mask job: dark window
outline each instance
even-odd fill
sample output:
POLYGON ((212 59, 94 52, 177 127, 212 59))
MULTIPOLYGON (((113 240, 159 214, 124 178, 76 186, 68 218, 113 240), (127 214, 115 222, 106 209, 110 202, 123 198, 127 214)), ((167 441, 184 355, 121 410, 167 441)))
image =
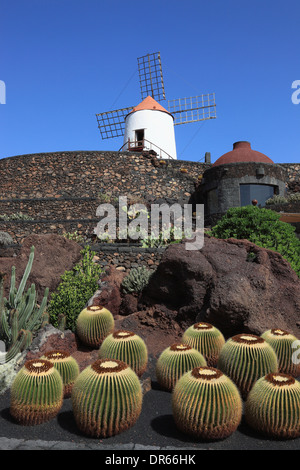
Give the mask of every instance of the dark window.
POLYGON ((144 135, 144 129, 140 129, 135 131, 135 135, 136 145, 141 146, 139 145, 143 145, 144 135))
POLYGON ((252 184, 240 184, 240 206, 252 205, 252 200, 256 199, 258 202, 257 206, 264 207, 266 200, 272 197, 275 193, 275 186, 270 185, 252 184))

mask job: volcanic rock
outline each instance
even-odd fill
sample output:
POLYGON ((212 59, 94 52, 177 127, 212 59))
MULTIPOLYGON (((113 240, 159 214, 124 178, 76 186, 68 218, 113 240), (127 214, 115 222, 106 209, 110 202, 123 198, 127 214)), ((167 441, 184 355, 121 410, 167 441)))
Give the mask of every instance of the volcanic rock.
POLYGON ((114 316, 119 315, 120 308, 122 300, 121 287, 122 282, 127 273, 117 270, 117 268, 113 265, 108 268, 106 273, 101 277, 101 283, 100 288, 89 301, 88 305, 99 305, 104 307, 108 309, 114 316))
POLYGON ((80 252, 83 248, 74 241, 66 239, 65 237, 54 234, 36 235, 27 236, 21 246, 19 254, 15 257, 0 257, 0 271, 6 273, 6 277, 4 285, 5 296, 7 296, 10 285, 11 271, 12 266, 16 266, 16 286, 18 286, 23 276, 29 257, 31 246, 35 247, 33 264, 26 288, 30 287, 31 282, 35 284, 38 295, 38 301, 41 301, 46 287, 50 288, 48 293, 52 293, 57 287, 60 281, 61 276, 67 270, 71 270, 81 258, 80 252))
POLYGON ((259 247, 246 240, 229 239, 225 240, 213 238, 206 235, 203 248, 199 250, 186 250, 185 243, 170 245, 164 253, 161 262, 141 295, 139 305, 140 309, 152 306, 159 306, 173 312, 173 319, 182 327, 186 327, 198 321, 206 321, 220 329, 225 336, 229 337, 235 334, 246 332, 258 335, 269 328, 281 328, 299 336, 300 321, 300 280, 289 264, 279 253, 259 247))

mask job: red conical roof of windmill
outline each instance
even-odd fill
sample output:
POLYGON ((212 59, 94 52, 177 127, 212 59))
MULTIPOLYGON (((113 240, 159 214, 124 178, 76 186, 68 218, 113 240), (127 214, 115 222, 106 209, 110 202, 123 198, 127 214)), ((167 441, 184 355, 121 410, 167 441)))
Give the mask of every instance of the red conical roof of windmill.
POLYGON ((143 100, 143 101, 133 108, 131 112, 133 112, 141 110, 157 110, 165 112, 169 114, 171 114, 167 110, 149 95, 143 100))

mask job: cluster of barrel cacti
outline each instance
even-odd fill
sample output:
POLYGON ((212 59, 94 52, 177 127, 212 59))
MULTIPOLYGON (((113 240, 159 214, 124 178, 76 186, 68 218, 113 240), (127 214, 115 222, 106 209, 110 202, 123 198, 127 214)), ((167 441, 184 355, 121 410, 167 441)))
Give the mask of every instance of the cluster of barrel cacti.
MULTIPOLYGON (((258 432, 272 437, 287 438, 300 437, 300 384, 295 378, 300 371, 293 363, 293 346, 297 340, 292 334, 280 329, 268 330, 260 336, 248 333, 238 334, 226 340, 220 330, 208 323, 199 322, 186 329, 180 342, 172 344, 161 352, 156 363, 156 378, 161 389, 170 392, 174 422, 180 431, 197 439, 224 439, 236 431, 242 419, 243 403, 246 423, 258 432)), ((60 409, 63 397, 70 397, 75 421, 80 431, 89 436, 104 438, 118 434, 133 426, 139 417, 142 409, 142 390, 139 378, 146 370, 148 362, 148 351, 145 341, 132 330, 114 330, 114 318, 110 311, 103 307, 94 305, 83 310, 78 317, 76 332, 83 343, 93 348, 98 348, 98 359, 81 371, 74 358, 64 351, 48 351, 38 360, 28 361, 18 374, 11 390, 11 412, 17 421, 23 424, 36 424, 52 418, 60 409)))
POLYGON ((14 265, 12 268, 9 293, 8 298, 4 298, 3 280, 3 276, 0 281, 0 339, 5 343, 7 354, 6 352, 5 362, 9 362, 19 353, 29 347, 32 341, 33 333, 48 323, 49 318, 46 309, 49 288, 45 288, 45 293, 40 305, 37 302, 37 294, 35 284, 31 284, 27 291, 25 291, 26 284, 31 271, 34 257, 34 247, 32 246, 26 268, 18 288, 16 286, 16 270, 14 265))
POLYGON ((172 391, 172 405, 174 420, 179 430, 196 438, 212 440, 226 438, 238 428, 242 418, 243 400, 245 404, 245 419, 250 426, 259 432, 270 436, 282 438, 296 437, 300 436, 300 383, 294 378, 300 375, 300 370, 293 360, 296 337, 287 332, 279 329, 268 330, 260 336, 248 333, 238 334, 226 340, 220 330, 208 323, 198 322, 185 330, 181 343, 167 347, 158 358, 156 368, 156 376, 161 389, 172 391), (195 366, 188 356, 194 351, 198 352, 204 362, 195 366), (184 344, 189 350, 183 349, 184 344))

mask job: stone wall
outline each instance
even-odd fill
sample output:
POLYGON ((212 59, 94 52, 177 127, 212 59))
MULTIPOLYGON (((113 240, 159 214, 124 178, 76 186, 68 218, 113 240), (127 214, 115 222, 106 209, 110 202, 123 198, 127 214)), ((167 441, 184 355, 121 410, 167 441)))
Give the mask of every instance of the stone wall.
MULTIPOLYGON (((89 243, 91 250, 95 252, 97 259, 96 258, 97 263, 104 269, 108 266, 113 266, 119 270, 126 272, 128 272, 133 268, 144 266, 151 271, 154 271, 157 267, 161 259, 166 247, 154 248, 144 248, 136 243, 132 244, 124 244, 120 243, 116 244, 104 243, 89 243)), ((21 244, 13 244, 0 247, 0 257, 14 257, 19 255, 21 248, 21 244)), ((84 248, 85 244, 81 243, 82 248, 84 248)))
POLYGON ((293 192, 299 192, 300 190, 300 163, 295 163, 293 164, 287 163, 285 164, 280 164, 280 166, 282 166, 286 172, 287 177, 287 181, 286 184, 288 193, 293 192))
POLYGON ((20 212, 30 217, 31 221, 0 221, 0 230, 6 231, 17 241, 31 233, 60 233, 75 231, 83 235, 97 225, 96 210, 102 202, 114 202, 118 196, 127 196, 130 204, 144 200, 166 200, 171 203, 176 202, 183 204, 189 202, 198 178, 211 165, 202 163, 174 160, 159 160, 148 154, 121 152, 93 151, 73 151, 23 155, 0 160, 0 215, 12 215, 20 212))
POLYGON ((118 269, 123 270, 127 272, 131 269, 143 266, 151 270, 155 270, 158 265, 165 250, 165 247, 157 248, 144 248, 134 245, 130 246, 119 244, 98 244, 91 245, 91 249, 97 253, 98 259, 97 263, 101 265, 104 268, 109 265, 113 265, 118 269))
MULTIPOLYGON (((96 209, 102 202, 111 202, 120 195, 127 196, 130 204, 141 200, 164 200, 170 203, 178 202, 183 204, 191 201, 197 184, 204 171, 210 168, 212 164, 175 160, 160 160, 150 155, 130 152, 88 151, 72 151, 34 154, 24 155, 0 159, 0 215, 12 215, 20 212, 30 217, 30 221, 0 221, 0 230, 7 231, 17 241, 32 233, 60 233, 77 231, 84 235, 95 227, 97 222, 96 209)), ((300 191, 300 164, 282 164, 287 173, 286 187, 290 191, 300 191)))

